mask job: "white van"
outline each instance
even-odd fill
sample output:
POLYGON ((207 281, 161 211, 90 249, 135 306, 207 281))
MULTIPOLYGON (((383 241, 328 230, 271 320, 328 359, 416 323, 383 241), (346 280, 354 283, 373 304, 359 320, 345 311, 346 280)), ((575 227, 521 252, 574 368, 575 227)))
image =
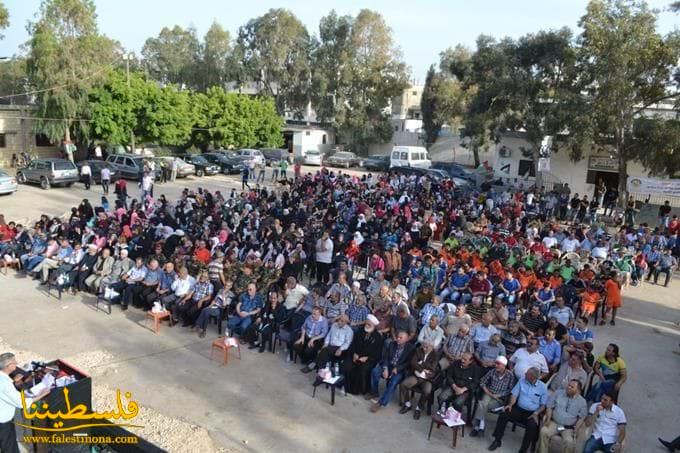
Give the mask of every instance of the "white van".
POLYGON ((390 168, 404 166, 408 167, 431 168, 431 161, 426 148, 415 146, 394 146, 391 153, 390 168))

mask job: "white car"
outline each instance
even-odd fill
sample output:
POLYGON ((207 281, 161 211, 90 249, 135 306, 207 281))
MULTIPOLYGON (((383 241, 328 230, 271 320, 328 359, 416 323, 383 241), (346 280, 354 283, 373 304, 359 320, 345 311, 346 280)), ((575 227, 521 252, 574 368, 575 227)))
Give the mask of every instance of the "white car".
POLYGON ((318 151, 314 150, 310 150, 305 153, 304 160, 304 164, 308 165, 321 166, 322 166, 322 154, 318 151))
POLYGON ((254 162, 255 165, 265 165, 266 160, 264 156, 260 150, 252 149, 241 149, 236 151, 235 156, 244 162, 254 162))
POLYGON ((16 192, 18 188, 17 181, 15 177, 10 175, 5 171, 0 169, 0 194, 10 194, 16 192))

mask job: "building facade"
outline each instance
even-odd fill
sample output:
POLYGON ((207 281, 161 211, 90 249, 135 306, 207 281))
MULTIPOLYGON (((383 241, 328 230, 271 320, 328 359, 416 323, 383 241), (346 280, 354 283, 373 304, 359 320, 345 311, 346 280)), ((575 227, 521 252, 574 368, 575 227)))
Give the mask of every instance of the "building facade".
POLYGON ((59 155, 59 151, 57 146, 53 146, 44 135, 35 133, 34 122, 31 118, 32 107, 28 106, 14 105, 0 105, 0 168, 11 168, 13 155, 19 157, 23 151, 31 156, 46 157, 55 157, 59 155))

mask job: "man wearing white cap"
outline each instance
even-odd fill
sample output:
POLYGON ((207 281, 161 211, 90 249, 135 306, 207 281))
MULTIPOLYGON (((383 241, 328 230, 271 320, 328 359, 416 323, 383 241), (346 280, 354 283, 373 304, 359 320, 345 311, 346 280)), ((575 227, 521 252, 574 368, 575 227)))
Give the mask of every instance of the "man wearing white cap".
POLYGON ((483 392, 483 396, 479 399, 478 406, 473 424, 474 428, 470 435, 475 437, 484 432, 485 426, 485 417, 487 412, 504 406, 516 381, 513 372, 506 368, 508 362, 506 356, 498 356, 495 361, 495 368, 487 372, 482 378, 480 382, 480 387, 483 392))
POLYGON ((381 334, 377 332, 376 327, 380 322, 374 315, 368 314, 363 329, 359 330, 355 332, 350 350, 350 354, 347 355, 345 363, 345 375, 347 382, 347 392, 353 394, 364 394, 368 392, 370 388, 369 376, 372 369, 381 357, 383 342, 383 338, 381 334))

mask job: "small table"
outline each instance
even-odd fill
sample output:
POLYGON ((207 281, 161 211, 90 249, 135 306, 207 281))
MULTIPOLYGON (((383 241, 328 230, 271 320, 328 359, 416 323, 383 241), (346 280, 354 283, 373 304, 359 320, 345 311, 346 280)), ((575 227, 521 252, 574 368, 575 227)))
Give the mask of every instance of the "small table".
POLYGON ((227 365, 229 357, 229 348, 236 348, 237 350, 239 360, 241 360, 241 351, 240 344, 237 340, 235 346, 226 344, 226 337, 222 336, 213 341, 211 348, 210 356, 210 360, 213 360, 214 349, 222 350, 223 354, 223 365, 227 365))
POLYGON ((145 321, 145 325, 148 324, 148 319, 153 319, 154 323, 154 333, 158 334, 160 326, 161 321, 165 319, 169 319, 171 314, 168 310, 161 312, 156 312, 148 311, 146 315, 145 321))
MULTIPOLYGON (((439 414, 434 413, 431 417, 431 424, 429 430, 428 436, 428 440, 430 440, 431 435, 434 425, 436 424, 438 430, 441 425, 448 426, 443 419, 439 414)), ((451 426, 452 432, 452 448, 456 448, 459 427, 461 430, 461 437, 464 437, 464 432, 465 424, 459 425, 451 426)))
POLYGON ((339 387, 344 387, 344 377, 341 375, 339 375, 337 380, 332 383, 327 382, 317 375, 317 376, 313 384, 313 391, 312 398, 316 397, 315 396, 316 392, 318 386, 324 384, 331 389, 331 405, 334 405, 335 401, 335 395, 336 387, 341 386, 339 387))

